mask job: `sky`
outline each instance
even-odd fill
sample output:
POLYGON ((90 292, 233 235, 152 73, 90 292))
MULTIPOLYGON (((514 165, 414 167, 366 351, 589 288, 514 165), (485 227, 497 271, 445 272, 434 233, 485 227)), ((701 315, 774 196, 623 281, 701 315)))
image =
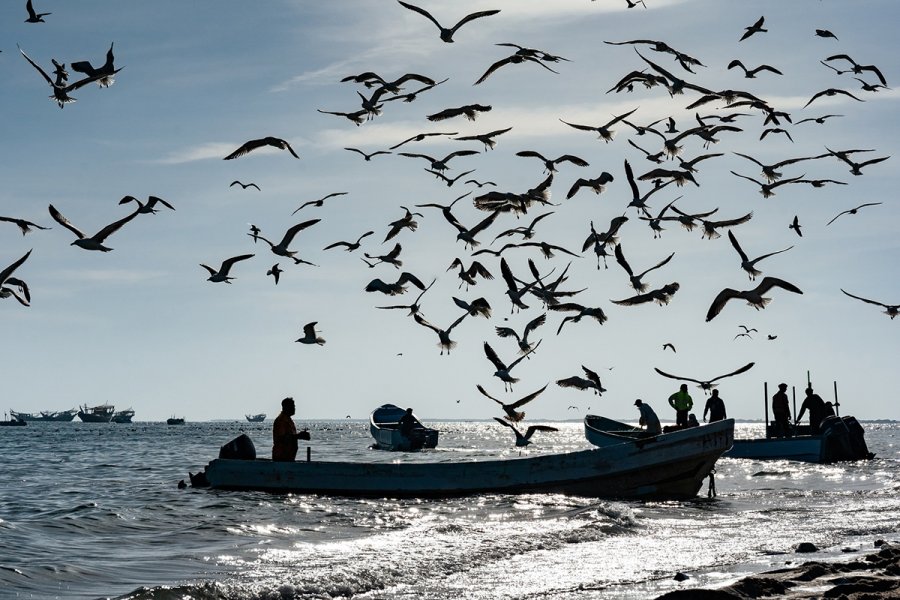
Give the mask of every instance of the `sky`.
MULTIPOLYGON (((23 218, 53 229, 22 235, 13 224, 0 222, 0 269, 32 251, 14 275, 30 285, 31 306, 1 299, 3 411, 33 412, 107 403, 135 410, 137 421, 240 419, 247 413, 278 414, 282 397, 296 398, 297 419, 364 418, 381 403, 411 406, 421 419, 487 419, 503 412, 475 386, 508 403, 547 386, 525 409, 527 421, 579 419, 587 413, 637 419, 634 399, 643 398, 665 420, 675 418, 665 401, 679 383, 654 371, 707 381, 753 362, 751 370, 716 381, 731 418, 761 419, 765 397, 783 380, 803 395, 807 374, 826 401, 838 391, 841 412, 862 419, 899 419, 898 320, 840 291, 889 304, 900 302, 900 204, 897 199, 899 4, 894 1, 796 1, 646 0, 646 8, 627 9, 625 0, 417 1, 447 27, 475 10, 501 10, 464 24, 447 44, 429 20, 391 0, 152 2, 34 0, 46 23, 25 23, 24 1, 0 6, 0 96, 3 100, 0 216, 23 218), (679 132, 695 126, 699 116, 745 112, 706 149, 697 135, 684 138, 682 158, 722 152, 697 164, 696 184, 668 185, 647 200, 653 215, 670 202, 689 214, 719 209, 712 218, 754 217, 731 230, 750 257, 792 247, 757 264, 762 272, 800 287, 802 295, 774 288, 767 308, 758 311, 736 298, 708 323, 705 313, 720 290, 754 288, 726 234, 712 241, 669 221, 658 240, 633 206, 624 162, 639 176, 655 167, 678 169, 677 159, 654 165, 630 141, 651 153, 661 150, 663 138, 617 123, 610 143, 561 122, 598 126, 627 111, 635 125, 673 117, 679 132), (535 247, 512 247, 502 253, 516 277, 529 280, 528 258, 551 280, 567 270, 561 289, 581 292, 565 300, 602 309, 609 320, 559 323, 568 313, 548 310, 532 295, 525 310, 512 313, 497 255, 472 256, 438 209, 414 205, 453 202, 456 219, 470 227, 487 216, 471 199, 490 190, 523 193, 547 177, 540 159, 515 156, 522 150, 581 157, 589 166, 560 163, 550 188, 552 206, 533 205, 524 216, 504 212, 477 238, 485 249, 518 239, 493 237, 547 212, 534 237, 577 253, 545 259, 535 247), (663 86, 608 93, 628 72, 653 70, 635 50, 659 67, 704 89, 747 91, 791 118, 763 138, 764 113, 756 107, 726 108, 722 100, 688 110, 698 91, 671 96, 663 86), (611 255, 605 269, 590 249, 580 252, 592 222, 600 232, 625 214, 618 242, 636 272, 675 254, 669 263, 643 277, 652 289, 676 281, 681 286, 668 305, 619 306, 610 302, 634 296, 627 274, 611 255), (463 313, 451 299, 488 299, 492 317, 467 317, 450 332, 458 346, 442 356, 436 335, 401 311, 375 307, 412 303, 419 289, 394 297, 363 290, 375 277, 391 284, 405 271, 434 286, 421 298, 421 313, 428 322, 446 328, 463 313), (354 112, 373 90, 341 78, 369 71, 391 80, 411 72, 446 81, 409 102, 385 101, 381 114, 360 125, 322 111, 354 112), (111 42, 120 71, 108 89, 91 84, 70 93, 78 100, 61 110, 48 98, 50 87, 16 47, 52 74, 51 60, 102 64, 111 42), (834 156, 785 165, 784 178, 833 179, 847 184, 785 184, 765 199, 756 184, 731 172, 762 180, 759 167, 735 151, 768 163, 826 153, 830 150, 871 149, 856 160, 892 156, 855 176, 834 156), (139 215, 107 239, 108 254, 71 246, 76 236, 49 217, 50 203, 88 236, 134 210, 117 202, 125 196, 163 198, 176 209, 139 215), (506 393, 482 347, 486 341, 507 365, 518 357, 515 340, 497 337, 495 326, 521 328, 546 311, 546 323, 531 335, 541 346, 511 371, 520 380, 506 393), (458 137, 508 128, 492 148, 436 135, 367 161, 344 147, 381 151, 421 132, 455 132, 458 137), (317 218, 289 247, 315 266, 292 264, 247 235, 253 223, 276 242, 290 226, 317 218), (880 69, 889 89, 865 91, 854 77, 877 84, 872 72, 839 74, 820 62, 838 53, 880 69), (508 64, 473 86, 490 65, 513 54, 510 42, 569 59, 553 63, 508 64), (459 149, 480 152, 449 160, 449 177, 473 170, 450 187, 425 171, 426 159, 396 155, 402 151, 440 158, 459 149), (582 374, 582 364, 600 374, 604 394, 558 387, 556 380, 582 374), (243 142, 268 136, 286 139, 300 157, 269 147, 224 161, 243 142), (493 276, 466 290, 450 263, 480 260, 493 276), (649 45, 605 43, 655 39, 702 62, 692 73, 649 45), (476 102, 493 108, 476 118, 430 122, 426 115, 476 102), (255 256, 232 267, 232 283, 212 283, 203 267, 243 253, 255 256), (586 188, 565 198, 577 178, 596 178, 605 171, 614 177, 599 196, 586 188), (406 206, 417 212, 418 228, 382 242, 406 206), (364 265, 363 254, 382 255, 400 242, 403 267, 364 265), (733 60, 778 68, 749 79, 727 65, 733 60), (295 343, 310 321, 327 343, 321 346, 295 343), (322 248, 372 231, 356 252, 322 248), (767 31, 739 38, 762 15, 767 31), (277 262, 284 271, 277 286, 266 272, 277 262), (871 201, 877 204, 828 222, 841 212, 871 201), (299 205, 340 191, 320 207, 299 205), (832 88, 852 93, 815 98, 815 93, 832 88), (803 228, 800 238, 788 226, 796 214, 803 228), (801 119, 840 114, 819 124, 801 119), (828 29, 838 38, 817 37, 815 29, 828 29), (467 179, 497 183, 479 189, 467 179), (260 190, 228 184, 256 182, 260 190)), ((698 417, 706 396, 690 382, 698 417)), ((838 58, 827 63, 844 70, 850 63, 838 58)))

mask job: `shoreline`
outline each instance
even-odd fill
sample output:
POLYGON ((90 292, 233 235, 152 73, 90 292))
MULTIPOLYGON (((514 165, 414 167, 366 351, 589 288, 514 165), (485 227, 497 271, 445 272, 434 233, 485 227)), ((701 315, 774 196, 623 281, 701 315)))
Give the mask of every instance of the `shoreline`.
POLYGON ((656 597, 656 600, 741 600, 761 598, 787 598, 800 600, 804 599, 835 598, 848 600, 900 599, 900 543, 877 541, 875 551, 849 561, 840 562, 808 561, 798 565, 768 571, 744 577, 732 584, 719 588, 688 588, 671 591, 656 597))

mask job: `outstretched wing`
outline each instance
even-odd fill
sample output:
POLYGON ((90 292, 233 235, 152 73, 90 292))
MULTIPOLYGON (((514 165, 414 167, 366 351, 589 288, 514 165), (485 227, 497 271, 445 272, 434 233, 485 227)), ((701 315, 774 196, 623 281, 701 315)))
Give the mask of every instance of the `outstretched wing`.
POLYGON ((496 353, 493 349, 488 343, 489 342, 484 342, 483 346, 485 354, 488 359, 495 367, 499 371, 508 370, 505 364, 501 361, 496 353))
POLYGON ((685 377, 681 377, 669 374, 657 368, 653 368, 657 373, 665 377, 681 381, 689 381, 694 382, 699 384, 706 383, 695 379, 685 377))
POLYGON ((549 383, 544 386, 538 390, 520 399, 513 403, 506 405, 512 409, 519 408, 532 400, 542 393, 547 387, 549 383))
POLYGON ((732 245, 741 257, 742 261, 747 262, 748 258, 746 254, 742 249, 733 233, 730 229, 727 234, 732 245))
POLYGON ((488 394, 480 384, 477 384, 476 387, 480 393, 481 393, 488 398, 498 403, 499 404, 503 405, 503 402, 488 394))
MULTIPOLYGON (((887 307, 887 305, 877 301, 867 299, 851 294, 847 292, 841 288, 842 292, 852 298, 871 304, 884 307, 887 307)), ((0 277, 0 281, 2 281, 2 277, 0 277)))
POLYGON ((86 235, 69 222, 52 204, 49 207, 49 211, 52 218, 61 225, 73 232, 79 239, 84 239, 86 235))
POLYGON ((755 362, 750 362, 742 367, 730 373, 723 375, 717 377, 710 380, 710 383, 726 377, 739 374, 745 372, 754 366, 755 362))

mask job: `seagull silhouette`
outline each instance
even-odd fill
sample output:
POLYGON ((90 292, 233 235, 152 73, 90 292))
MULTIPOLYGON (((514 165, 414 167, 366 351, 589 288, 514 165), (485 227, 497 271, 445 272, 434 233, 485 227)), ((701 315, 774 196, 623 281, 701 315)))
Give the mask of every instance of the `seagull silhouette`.
POLYGON ((794 293, 800 294, 804 293, 797 286, 781 279, 773 277, 764 277, 756 288, 750 290, 740 291, 729 288, 726 288, 719 293, 713 301, 706 315, 706 321, 710 321, 721 312, 724 306, 729 300, 737 298, 746 300, 748 304, 759 310, 765 308, 767 304, 771 301, 771 298, 763 297, 763 295, 773 288, 778 287, 794 293))
POLYGON ((69 65, 73 71, 79 72, 84 74, 96 81, 100 87, 110 87, 114 82, 114 77, 122 68, 116 69, 114 65, 113 43, 112 42, 106 56, 105 63, 99 67, 95 68, 89 61, 81 61, 73 62, 69 65))
POLYGON ((144 203, 132 196, 126 194, 119 202, 120 206, 129 202, 135 202, 138 206, 138 212, 142 214, 154 214, 159 211, 154 207, 159 204, 160 204, 174 211, 175 209, 170 203, 161 198, 152 195, 148 197, 148 201, 144 203))
POLYGON ((272 252, 277 255, 292 259, 295 264, 307 264, 317 266, 312 263, 296 257, 297 251, 292 251, 287 248, 292 242, 297 233, 319 222, 321 219, 311 219, 297 224, 287 229, 281 241, 276 244, 259 234, 247 233, 252 237, 263 240, 269 245, 272 252))
POLYGON ((450 351, 458 344, 450 338, 450 334, 453 328, 463 321, 464 318, 468 316, 468 313, 464 313, 458 318, 447 328, 443 329, 432 324, 427 321, 417 312, 413 314, 414 320, 419 324, 434 331, 438 335, 439 339, 438 345, 441 349, 441 356, 446 352, 448 356, 450 351))
POLYGON ((792 222, 789 226, 789 228, 795 231, 799 237, 802 237, 801 224, 800 226, 799 220, 797 215, 795 215, 792 222))
POLYGON ((559 430, 557 428, 543 425, 532 425, 527 428, 525 434, 523 434, 511 423, 505 420, 495 417, 494 420, 503 425, 513 430, 516 436, 516 440, 515 443, 516 447, 524 447, 531 443, 531 438, 536 431, 554 432, 559 430))
POLYGON ((125 217, 114 222, 106 226, 92 236, 87 236, 77 228, 51 204, 49 207, 49 211, 52 218, 61 225, 75 234, 78 239, 70 244, 88 250, 108 252, 113 248, 106 247, 104 243, 107 237, 119 230, 125 224, 136 217, 140 212, 140 208, 125 217))
MULTIPOLYGON (((892 305, 884 304, 884 303, 868 299, 851 294, 841 288, 841 290, 845 295, 858 300, 885 308, 884 314, 888 315, 893 320, 900 312, 900 304, 892 305)), ((2 276, 0 276, 0 284, 2 284, 2 276)))
POLYGON ((631 286, 637 291, 641 293, 645 292, 649 286, 641 281, 646 274, 667 264, 674 256, 674 252, 664 259, 655 265, 635 275, 625 257, 620 244, 616 244, 614 252, 617 263, 625 270, 629 277, 631 286))
POLYGON ((427 292, 435 282, 436 278, 426 287, 421 291, 414 302, 408 305, 377 306, 378 309, 408 309, 408 316, 413 316, 416 314, 421 314, 420 301, 425 292, 427 292))
POLYGON ((879 205, 883 202, 872 202, 862 204, 854 208, 847 210, 841 212, 829 221, 826 225, 827 226, 831 224, 841 216, 845 214, 853 215, 857 214, 858 210, 864 207, 879 205))
POLYGON ((18 218, 0 216, 0 222, 9 222, 15 224, 21 231, 23 236, 32 231, 32 228, 43 230, 48 230, 52 228, 37 225, 37 224, 27 220, 18 218))
POLYGON ((46 21, 42 18, 51 14, 53 14, 49 12, 45 13, 37 13, 33 7, 32 0, 27 0, 26 5, 26 10, 28 14, 28 19, 24 22, 29 23, 35 23, 44 22, 46 21))
POLYGON ((741 37, 739 41, 742 41, 757 33, 762 32, 767 32, 768 30, 763 28, 765 18, 762 15, 755 23, 750 26, 745 27, 745 33, 741 37))
POLYGON ((531 353, 535 351, 542 341, 540 341, 527 353, 520 356, 507 366, 498 356, 488 342, 484 342, 483 346, 485 354, 488 359, 494 366, 496 370, 494 375, 503 381, 505 389, 512 392, 512 384, 520 380, 511 376, 511 370, 531 353))
POLYGON ((294 211, 293 210, 292 215, 295 214, 307 206, 313 206, 318 208, 323 206, 325 200, 334 197, 342 196, 348 194, 348 192, 337 192, 335 193, 331 193, 317 200, 308 201, 303 204, 294 211))
POLYGON ((261 191, 258 185, 254 183, 249 183, 245 184, 238 180, 234 180, 228 187, 232 187, 236 185, 240 185, 243 189, 247 189, 248 187, 252 187, 258 190, 259 191, 261 191))
POLYGON ((521 336, 513 329, 509 327, 496 326, 495 330, 498 336, 502 338, 513 337, 516 339, 520 354, 527 354, 535 347, 528 339, 529 334, 546 323, 546 312, 528 322, 524 328, 521 336))
POLYGON ((741 268, 748 273, 750 279, 755 280, 757 276, 762 273, 754 267, 756 263, 768 257, 790 250, 794 246, 791 246, 782 250, 769 253, 760 256, 752 260, 750 260, 740 245, 733 233, 729 229, 728 234, 730 242, 741 258, 741 268))
POLYGON ((271 275, 274 279, 276 285, 279 283, 280 275, 283 271, 278 263, 275 263, 268 271, 267 269, 266 276, 271 275))
POLYGON ((294 341, 305 344, 315 344, 320 346, 325 344, 325 339, 318 336, 318 335, 315 329, 317 322, 310 322, 303 327, 304 336, 294 341))
POLYGON ((469 14, 458 21, 453 27, 449 28, 444 27, 426 10, 414 5, 398 0, 399 4, 408 9, 422 15, 431 21, 440 31, 440 39, 447 43, 454 43, 453 36, 461 26, 475 19, 493 15, 499 13, 501 10, 492 10, 480 11, 469 14))
POLYGON ((405 284, 410 283, 422 290, 426 289, 424 284, 416 276, 411 273, 403 271, 400 275, 395 283, 387 283, 377 278, 373 280, 364 288, 366 292, 379 292, 391 296, 403 294, 407 289, 405 284))
POLYGON ((582 377, 577 375, 555 381, 559 387, 569 387, 581 390, 592 389, 596 395, 600 395, 607 390, 603 387, 598 374, 594 371, 582 365, 581 367, 586 377, 582 377))
POLYGON ((661 375, 673 379, 683 381, 690 381, 695 383, 708 394, 717 384, 713 383, 714 382, 724 378, 743 373, 747 371, 755 365, 753 361, 734 371, 708 380, 701 380, 669 374, 657 368, 653 369, 661 375))
POLYGON ((357 250, 361 245, 361 240, 370 235, 374 234, 374 231, 368 231, 363 234, 354 242, 338 241, 327 246, 322 250, 326 250, 338 247, 344 247, 346 252, 351 252, 357 250))
POLYGON ((224 158, 224 160, 231 160, 243 156, 256 149, 268 146, 283 150, 288 150, 293 157, 299 159, 299 157, 287 141, 276 137, 267 136, 263 138, 248 141, 224 158))
POLYGON ((26 283, 20 279, 11 276, 28 258, 33 250, 29 250, 26 254, 5 268, 0 273, 0 298, 13 297, 24 306, 30 306, 30 294, 29 289, 26 283), (21 292, 21 297, 14 288, 18 288, 21 292))
POLYGON ((232 278, 229 274, 231 269, 235 263, 252 258, 255 254, 246 254, 233 257, 223 260, 220 267, 216 269, 201 263, 200 266, 207 270, 211 276, 207 280, 214 283, 222 282, 231 283, 232 278))
POLYGON ((540 395, 546 388, 548 384, 536 391, 531 393, 512 403, 506 403, 492 396, 485 391, 481 384, 475 386, 481 394, 501 405, 502 408, 506 415, 505 419, 509 422, 520 422, 525 418, 525 412, 515 410, 520 408, 540 395))

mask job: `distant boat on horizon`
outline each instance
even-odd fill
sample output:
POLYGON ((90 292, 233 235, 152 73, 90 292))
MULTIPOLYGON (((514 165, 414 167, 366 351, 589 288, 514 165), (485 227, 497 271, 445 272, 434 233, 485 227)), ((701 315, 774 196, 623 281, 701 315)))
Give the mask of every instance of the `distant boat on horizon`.
POLYGON ((167 425, 183 425, 185 424, 185 420, 186 419, 177 417, 173 416, 167 419, 166 422, 167 425))
POLYGON ((244 415, 248 422, 264 422, 267 416, 265 413, 260 413, 258 414, 254 414, 252 415, 250 414, 244 415))
POLYGON ((105 404, 89 408, 86 404, 81 406, 77 415, 84 423, 106 423, 110 422, 115 413, 115 407, 109 404, 105 404))
POLYGON ((78 412, 75 408, 63 411, 42 411, 38 414, 26 413, 14 411, 10 410, 10 416, 12 420, 27 421, 33 421, 38 422, 42 421, 53 422, 69 422, 74 419, 78 412))
POLYGON ((110 420, 114 423, 131 423, 135 412, 133 409, 130 408, 125 410, 116 412, 113 415, 110 420))

